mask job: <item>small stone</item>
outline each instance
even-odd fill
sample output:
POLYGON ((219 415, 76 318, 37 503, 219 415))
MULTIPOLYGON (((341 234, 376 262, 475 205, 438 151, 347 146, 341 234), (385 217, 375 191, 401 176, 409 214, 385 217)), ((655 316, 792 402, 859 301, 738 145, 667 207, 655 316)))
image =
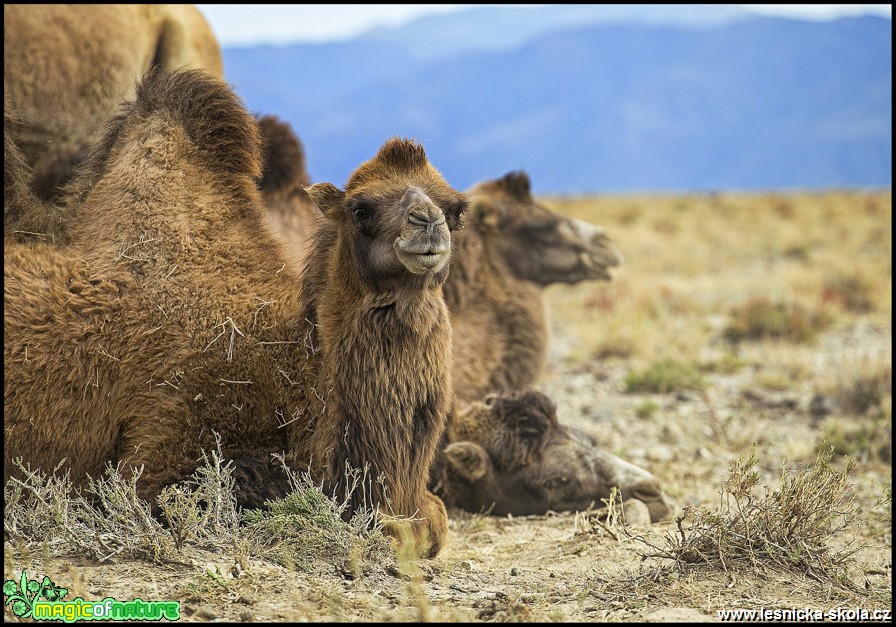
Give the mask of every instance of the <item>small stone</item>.
POLYGON ((202 607, 196 614, 197 617, 207 620, 213 620, 219 617, 214 611, 206 607, 202 607))
POLYGON ((247 611, 244 611, 240 613, 239 617, 241 622, 252 622, 255 620, 254 619, 251 613, 247 611))
POLYGON ((511 568, 510 573, 511 576, 517 576, 520 574, 520 570, 516 567, 512 567, 514 568, 511 568))
POLYGON ((650 512, 647 506, 644 502, 637 499, 630 499, 623 502, 623 511, 625 523, 630 526, 649 526, 651 522, 650 512))
POLYGON ((460 564, 461 569, 466 571, 469 572, 473 570, 473 565, 472 561, 468 560, 463 560, 460 564))

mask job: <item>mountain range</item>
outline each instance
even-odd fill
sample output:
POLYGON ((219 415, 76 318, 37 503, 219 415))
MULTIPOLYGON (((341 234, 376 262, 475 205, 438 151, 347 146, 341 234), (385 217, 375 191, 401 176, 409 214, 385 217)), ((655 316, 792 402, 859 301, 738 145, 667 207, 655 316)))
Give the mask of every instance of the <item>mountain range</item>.
POLYGON ((392 135, 416 138, 423 144, 431 161, 459 189, 518 168, 530 173, 535 193, 606 193, 890 187, 892 176, 892 19, 866 16, 818 22, 757 16, 731 5, 620 5, 547 5, 536 8, 480 7, 453 14, 422 18, 400 28, 378 29, 339 43, 224 48, 225 76, 256 114, 274 114, 291 124, 303 142, 312 179, 343 185, 351 171, 392 135))

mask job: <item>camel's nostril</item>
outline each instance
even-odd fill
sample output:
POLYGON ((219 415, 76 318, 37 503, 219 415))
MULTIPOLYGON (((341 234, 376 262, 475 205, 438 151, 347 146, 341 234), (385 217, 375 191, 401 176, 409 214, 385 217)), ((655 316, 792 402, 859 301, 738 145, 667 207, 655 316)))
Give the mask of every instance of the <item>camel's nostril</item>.
POLYGON ((440 212, 435 215, 431 215, 420 211, 411 211, 407 220, 412 224, 430 229, 434 226, 442 224, 446 221, 445 216, 440 212))

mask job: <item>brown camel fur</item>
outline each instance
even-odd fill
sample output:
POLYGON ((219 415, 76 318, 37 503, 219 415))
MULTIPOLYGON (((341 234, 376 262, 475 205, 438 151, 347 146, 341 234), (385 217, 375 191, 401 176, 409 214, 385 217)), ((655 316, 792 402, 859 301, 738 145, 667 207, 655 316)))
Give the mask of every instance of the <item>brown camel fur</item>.
POLYGON ((507 395, 490 395, 483 401, 470 403, 454 417, 449 432, 450 444, 440 453, 441 469, 436 489, 446 504, 474 512, 488 512, 495 515, 543 514, 548 511, 583 511, 610 497, 612 488, 617 486, 623 499, 638 499, 646 505, 653 523, 670 517, 672 509, 656 478, 648 472, 598 448, 593 439, 581 430, 560 425, 557 420, 555 404, 547 397, 535 390, 507 395))
POLYGON ((549 340, 548 315, 542 287, 554 283, 574 283, 586 280, 607 280, 611 278, 608 268, 621 264, 621 256, 601 228, 582 221, 563 217, 536 201, 531 194, 529 177, 524 172, 511 172, 501 178, 480 183, 466 192, 469 202, 465 231, 455 238, 456 259, 445 287, 445 299, 451 313, 454 331, 455 387, 459 403, 481 400, 488 394, 526 390, 536 383, 544 368, 549 340))
MULTIPOLYGON (((19 456, 32 466, 51 471, 63 458, 73 477, 100 476, 107 461, 144 469, 138 488, 150 503, 163 486, 188 476, 218 434, 224 454, 249 463, 283 450, 295 469, 308 469, 339 497, 346 497, 346 467, 369 468, 375 480, 366 496, 385 513, 412 518, 418 552, 434 556, 446 540, 447 520, 443 503, 427 489, 428 474, 451 404, 451 330, 442 292, 450 255, 450 230, 459 228, 465 201, 429 163, 420 144, 393 138, 352 174, 344 191, 324 182, 308 189, 325 216, 309 256, 308 271, 300 275, 287 266, 285 253, 265 224, 265 209, 256 184, 262 168, 258 126, 226 84, 200 71, 151 72, 137 90, 136 99, 108 122, 72 187, 80 201, 67 246, 15 243, 4 250, 4 468, 9 476, 19 456)), ((361 505, 361 494, 351 494, 352 511, 361 505)))
MULTIPOLYGON (((203 69, 223 78, 222 52, 212 29, 194 5, 44 5, 4 4, 4 93, 21 113, 23 124, 14 137, 35 173, 34 187, 41 198, 55 198, 72 170, 71 164, 80 159, 89 137, 123 100, 133 98, 137 81, 150 67, 203 69)), ((33 231, 32 224, 22 228, 33 231)))

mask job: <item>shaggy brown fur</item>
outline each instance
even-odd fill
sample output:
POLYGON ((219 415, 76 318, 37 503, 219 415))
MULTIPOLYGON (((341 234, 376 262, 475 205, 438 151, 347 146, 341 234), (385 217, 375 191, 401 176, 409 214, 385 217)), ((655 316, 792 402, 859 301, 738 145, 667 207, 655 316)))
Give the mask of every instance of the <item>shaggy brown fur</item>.
POLYGON ((311 252, 308 272, 300 276, 285 264, 286 255, 265 225, 264 207, 255 182, 262 172, 258 125, 226 85, 197 70, 177 73, 152 72, 137 89, 136 100, 109 122, 73 187, 82 203, 72 224, 70 245, 53 247, 18 244, 6 248, 4 293, 5 473, 12 473, 14 457, 49 471, 64 458, 74 477, 99 476, 108 461, 145 468, 138 489, 151 503, 162 486, 186 477, 219 433, 224 455, 248 461, 243 475, 254 473, 257 460, 285 449, 294 468, 307 468, 339 496, 345 496, 345 467, 368 467, 387 487, 384 495, 375 482, 367 497, 386 512, 418 519, 413 528, 419 552, 434 556, 445 541, 447 522, 443 503, 427 490, 428 473, 451 403, 450 328, 441 288, 448 271, 450 229, 458 228, 465 202, 428 162, 421 146, 393 138, 352 175, 344 192, 325 182, 308 189, 325 216, 311 252))
POLYGON ((454 417, 449 434, 450 443, 441 454, 442 466, 436 490, 447 505, 460 507, 469 511, 505 515, 543 514, 549 511, 583 511, 609 497, 614 486, 619 488, 623 499, 636 499, 645 503, 654 522, 668 518, 673 510, 658 481, 648 472, 598 448, 591 437, 577 429, 561 426, 557 421, 555 404, 540 392, 529 391, 504 396, 489 395, 484 402, 471 403, 454 417))
MULTIPOLYGON (((79 160, 90 136, 123 100, 133 98, 136 82, 151 67, 204 69, 219 77, 223 76, 222 56, 216 37, 201 13, 193 5, 28 5, 4 4, 4 91, 13 106, 21 112, 23 125, 14 137, 35 172, 35 189, 42 198, 54 198, 72 171, 72 164, 79 160)), ((35 230, 26 224, 25 230, 35 230)))

